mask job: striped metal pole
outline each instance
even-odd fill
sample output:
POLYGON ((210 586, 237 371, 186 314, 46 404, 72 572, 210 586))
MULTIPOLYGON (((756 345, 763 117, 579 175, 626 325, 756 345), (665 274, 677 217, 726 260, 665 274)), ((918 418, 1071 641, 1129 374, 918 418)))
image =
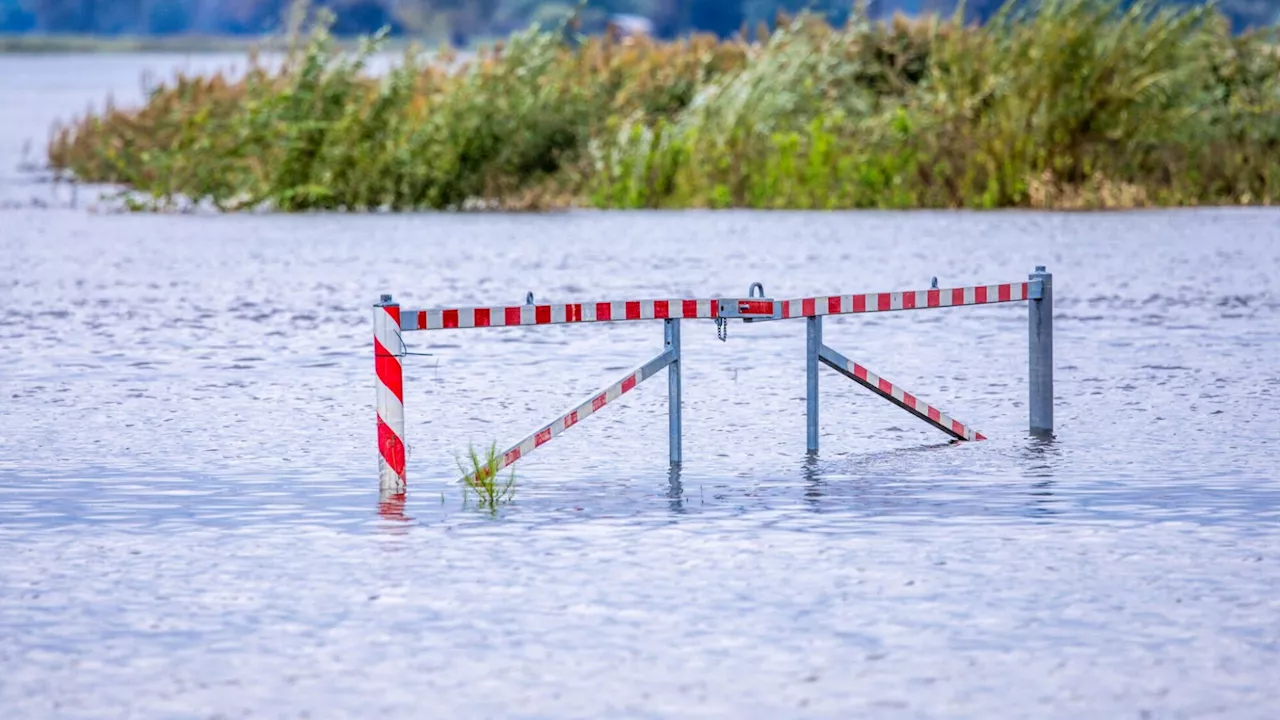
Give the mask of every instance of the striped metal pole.
POLYGON ((377 408, 377 435, 379 450, 379 478, 381 491, 403 492, 405 488, 406 471, 405 428, 403 398, 403 377, 401 357, 404 346, 401 333, 399 304, 394 302, 391 295, 382 295, 381 300, 374 308, 374 349, 377 380, 376 396, 377 408))
POLYGON ((1029 275, 1029 400, 1030 430, 1033 435, 1052 435, 1054 426, 1053 409, 1053 332, 1052 321, 1053 307, 1052 274, 1046 271, 1045 266, 1037 266, 1035 272, 1029 275))

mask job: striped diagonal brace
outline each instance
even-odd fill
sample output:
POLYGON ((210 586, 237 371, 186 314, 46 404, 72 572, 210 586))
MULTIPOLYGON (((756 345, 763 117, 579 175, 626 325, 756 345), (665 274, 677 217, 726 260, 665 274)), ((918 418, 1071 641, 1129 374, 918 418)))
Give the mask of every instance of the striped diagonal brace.
POLYGON ((835 350, 823 345, 819 353, 819 360, 883 398, 902 408, 936 428, 959 440, 978 441, 987 439, 981 433, 944 413, 896 385, 870 371, 866 368, 849 360, 835 350))
MULTIPOLYGON (((597 392, 573 409, 557 418, 503 452, 498 470, 504 469, 548 442, 579 422, 616 400, 642 382, 668 366, 677 358, 673 351, 667 351, 629 373, 618 381, 597 392)), ((463 477, 464 481, 471 481, 471 473, 463 477)))

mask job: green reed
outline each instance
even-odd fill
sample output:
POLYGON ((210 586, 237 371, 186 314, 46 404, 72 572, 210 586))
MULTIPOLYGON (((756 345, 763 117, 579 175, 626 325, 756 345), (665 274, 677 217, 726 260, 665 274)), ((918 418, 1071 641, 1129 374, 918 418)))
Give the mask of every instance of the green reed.
POLYGON ((1089 208, 1215 204, 1270 204, 1280 198, 1280 55, 1274 30, 1233 37, 1224 18, 1209 6, 1175 11, 1111 0, 1046 0, 1033 6, 1013 5, 982 27, 943 17, 871 23, 857 13, 841 28, 803 14, 747 41, 694 37, 671 42, 605 37, 567 40, 568 29, 525 31, 463 63, 449 53, 428 57, 410 50, 392 70, 375 78, 365 68, 383 38, 369 38, 354 53, 339 49, 321 21, 306 32, 280 68, 254 62, 245 77, 179 76, 152 90, 141 108, 106 107, 57 129, 49 145, 49 164, 84 181, 117 183, 130 191, 133 206, 158 209, 196 205, 228 210, 263 208, 285 210, 533 209, 562 206, 819 208, 1008 207, 1089 208))
POLYGON ((483 452, 477 451, 473 446, 469 447, 466 457, 458 460, 459 468, 463 475, 461 482, 464 494, 464 502, 471 493, 475 494, 479 507, 495 512, 499 505, 509 503, 514 500, 515 490, 515 475, 513 471, 504 478, 500 477, 503 464, 503 454, 498 451, 495 443, 483 452))

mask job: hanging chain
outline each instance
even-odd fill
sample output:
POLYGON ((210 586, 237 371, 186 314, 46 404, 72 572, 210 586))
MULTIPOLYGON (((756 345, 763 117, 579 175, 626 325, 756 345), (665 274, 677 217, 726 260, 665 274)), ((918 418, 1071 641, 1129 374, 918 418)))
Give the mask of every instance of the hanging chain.
POLYGON ((717 329, 717 335, 720 341, 727 342, 728 327, 728 323, 726 319, 722 317, 717 317, 715 321, 717 329))

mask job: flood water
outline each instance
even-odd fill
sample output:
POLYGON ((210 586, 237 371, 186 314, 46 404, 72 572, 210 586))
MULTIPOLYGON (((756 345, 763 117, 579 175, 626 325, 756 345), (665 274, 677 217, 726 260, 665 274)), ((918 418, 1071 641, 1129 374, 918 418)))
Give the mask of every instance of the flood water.
POLYGON ((0 715, 6 718, 209 717, 1274 717, 1280 700, 1280 211, 1249 209, 1090 214, 990 213, 568 213, 537 215, 126 215, 107 212, 86 187, 76 196, 15 170, 26 138, 42 146, 46 124, 112 92, 127 102, 144 68, 163 71, 184 59, 127 55, 113 58, 0 58, 0 609, 0 715), (824 368, 821 454, 805 457, 803 322, 733 325, 722 344, 710 320, 684 323, 684 468, 667 469, 665 373, 517 464, 517 498, 494 516, 462 503, 455 458, 471 444, 510 443, 662 350, 660 322, 407 334, 406 400, 410 490, 404 503, 378 498, 370 305, 390 292, 406 307, 557 301, 740 295, 756 280, 774 297, 963 285, 1023 280, 1036 263, 1054 272, 1058 435, 1048 442, 1027 437, 1026 307, 1017 304, 827 319, 826 343, 980 429, 990 441, 960 445, 824 368))

